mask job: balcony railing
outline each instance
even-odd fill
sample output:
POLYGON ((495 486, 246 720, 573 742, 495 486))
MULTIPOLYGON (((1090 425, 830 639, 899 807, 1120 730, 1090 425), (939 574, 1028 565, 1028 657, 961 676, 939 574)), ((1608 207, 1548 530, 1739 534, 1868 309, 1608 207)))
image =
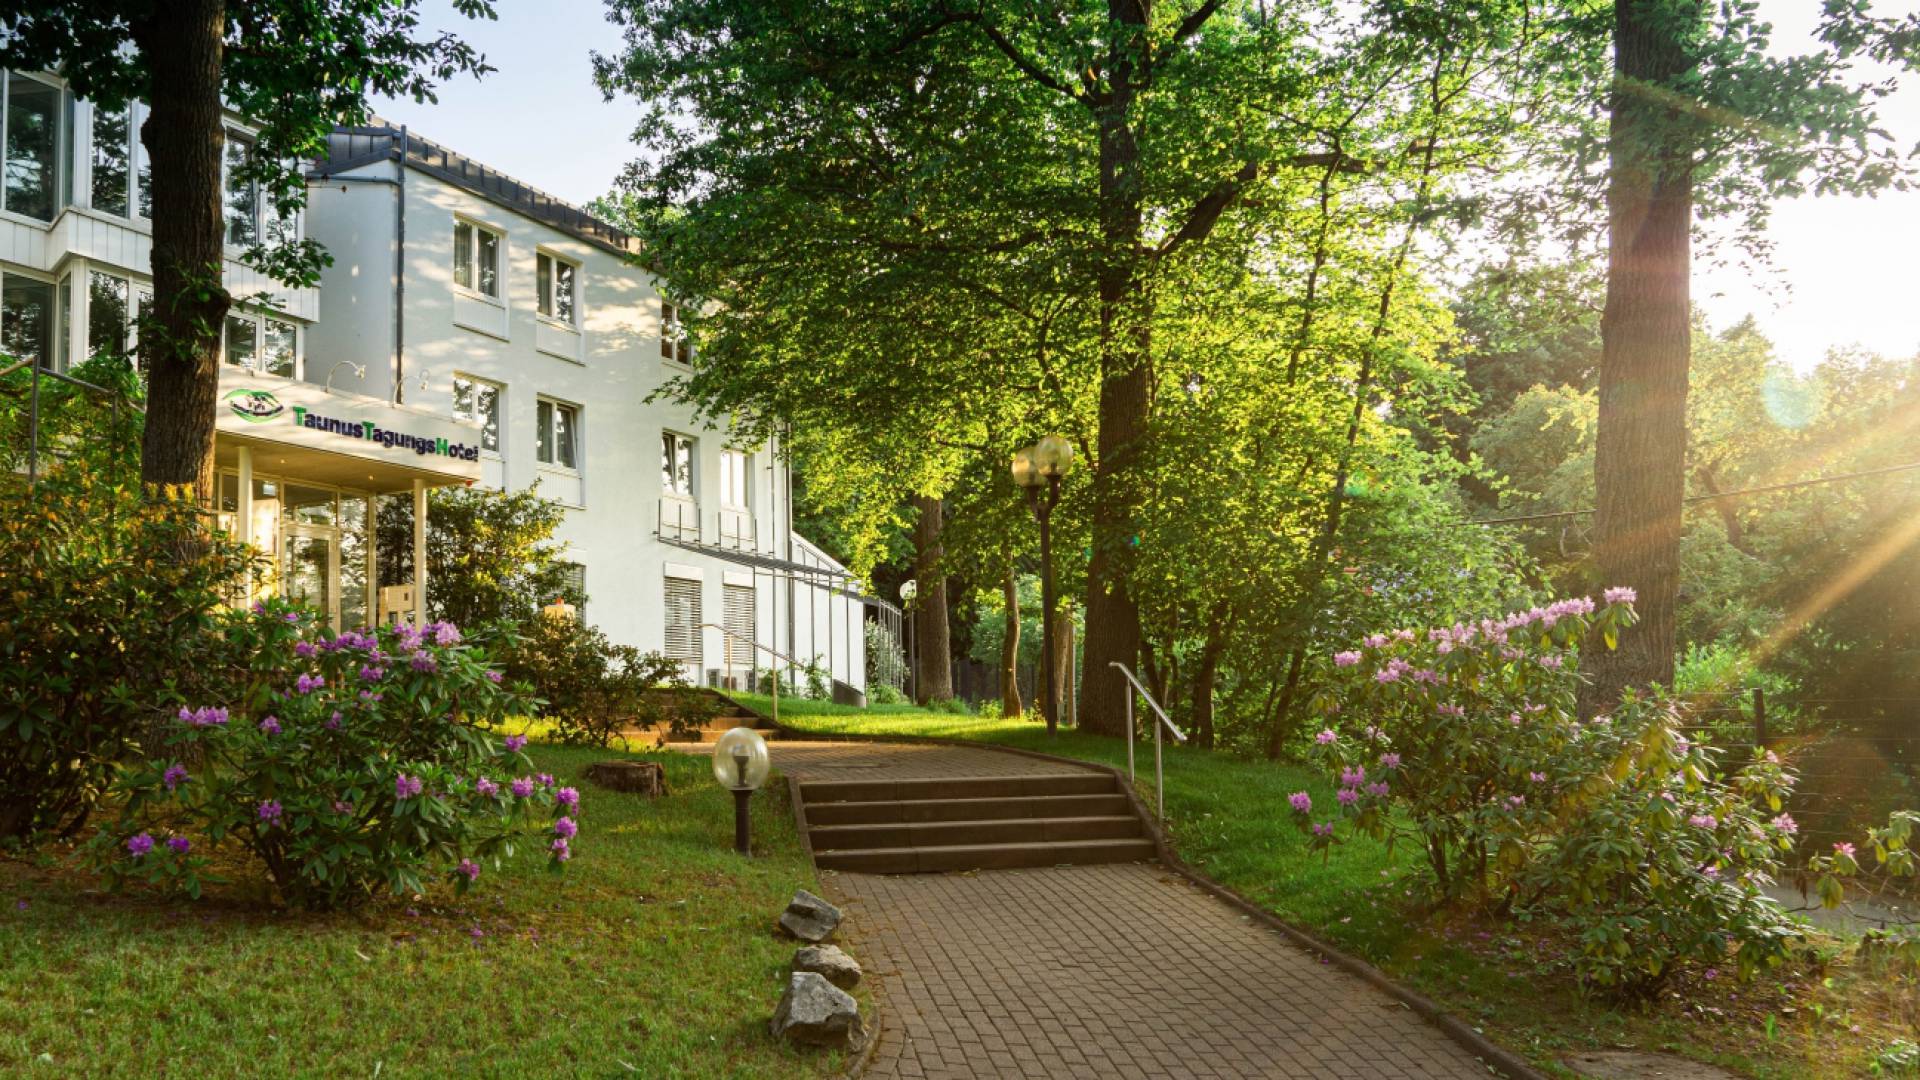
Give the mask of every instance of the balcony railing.
POLYGON ((658 505, 658 535, 663 538, 698 543, 702 541, 702 532, 698 505, 683 499, 662 497, 658 505))

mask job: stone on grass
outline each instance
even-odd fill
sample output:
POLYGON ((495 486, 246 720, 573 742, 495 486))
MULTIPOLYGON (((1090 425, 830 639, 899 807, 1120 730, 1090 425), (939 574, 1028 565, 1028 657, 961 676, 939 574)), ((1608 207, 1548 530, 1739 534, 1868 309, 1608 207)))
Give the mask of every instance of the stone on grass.
POLYGON ((849 1050, 861 1045, 865 1034, 857 1003, 851 996, 834 986, 818 973, 797 970, 791 976, 770 1023, 770 1030, 775 1037, 806 1045, 849 1050))
POLYGON ((852 990, 862 979, 862 971, 858 963, 848 954, 838 947, 830 944, 804 946, 799 949, 793 958, 792 967, 795 972, 812 972, 822 976, 841 990, 852 990))
POLYGON ((635 793, 655 797, 668 794, 663 767, 657 762, 631 761, 611 761, 592 764, 586 770, 586 779, 597 786, 614 791, 635 793))
POLYGON ((797 891, 779 920, 779 925, 795 938, 814 943, 824 942, 832 936, 842 917, 839 909, 823 899, 803 889, 797 891))

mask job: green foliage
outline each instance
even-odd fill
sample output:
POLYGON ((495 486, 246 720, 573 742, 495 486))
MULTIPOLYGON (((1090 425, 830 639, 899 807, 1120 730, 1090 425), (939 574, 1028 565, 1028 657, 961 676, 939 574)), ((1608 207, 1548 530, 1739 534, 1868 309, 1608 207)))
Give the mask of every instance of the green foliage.
POLYGON ((94 838, 94 856, 111 883, 135 880, 174 885, 197 897, 206 881, 213 846, 233 842, 257 858, 285 902, 315 910, 355 906, 384 890, 396 895, 420 893, 436 875, 463 892, 489 867, 497 869, 521 851, 543 851, 555 872, 570 857, 579 795, 531 772, 517 736, 498 744, 486 729, 528 709, 524 695, 501 687, 502 676, 447 623, 328 635, 309 611, 275 602, 225 616, 207 637, 202 669, 207 696, 186 704, 147 745, 144 759, 121 770, 113 787, 123 806, 120 820, 94 838))
POLYGON ((249 565, 241 546, 206 532, 203 515, 184 493, 143 494, 134 478, 113 481, 82 454, 44 476, 31 492, 17 475, 0 479, 0 680, 0 788, 9 793, 0 809, 0 838, 21 839, 43 832, 70 833, 86 819, 118 758, 147 734, 156 712, 195 679, 198 641, 216 623, 216 610, 249 565))
POLYGON ((866 684, 870 700, 879 701, 882 694, 891 694, 894 702, 899 701, 908 676, 907 665, 902 642, 876 620, 863 621, 863 638, 866 684))
POLYGON ((606 747, 625 730, 654 728, 664 721, 669 732, 685 733, 697 728, 702 717, 686 707, 662 707, 672 700, 685 697, 670 692, 687 688, 680 663, 657 652, 642 653, 634 647, 612 643, 599 629, 566 617, 544 616, 534 618, 502 648, 508 677, 538 688, 538 716, 550 722, 556 738, 563 743, 606 747))
MULTIPOLYGON (((1315 740, 1315 755, 1341 779, 1334 814, 1370 837, 1415 845, 1442 897, 1559 924, 1580 946, 1571 963, 1582 984, 1638 998, 1656 992, 1685 967, 1735 966, 1744 977, 1781 961, 1800 932, 1763 890, 1798 828, 1781 810, 1794 779, 1771 755, 1722 776, 1713 747, 1682 736, 1682 717, 1668 702, 1630 696, 1608 715, 1581 722, 1574 711, 1580 645, 1613 648, 1634 619, 1628 596, 1598 607, 1590 600, 1569 600, 1480 623, 1370 637, 1363 648, 1338 654, 1320 707, 1331 723, 1315 740)), ((1308 795, 1293 796, 1294 816, 1320 850, 1341 842, 1333 821, 1314 822, 1308 795)))
MULTIPOLYGON (((138 475, 138 451, 144 418, 137 408, 145 394, 139 378, 125 359, 104 351, 70 367, 65 374, 100 389, 89 390, 42 373, 39 383, 38 420, 38 469, 44 473, 61 461, 84 461, 97 476, 119 479, 138 475)), ((29 367, 0 376, 0 467, 24 474, 28 466, 34 373, 29 367)), ((15 361, 0 352, 0 369, 12 367, 15 361)))
MULTIPOLYGON (((511 491, 479 488, 437 488, 429 493, 427 543, 429 616, 477 631, 486 624, 504 622, 516 627, 533 626, 543 607, 561 599, 579 608, 587 600, 568 584, 568 568, 562 559, 566 546, 553 541, 553 533, 564 520, 565 509, 529 488, 511 491)), ((413 510, 407 499, 382 499, 377 521, 380 578, 387 582, 412 580, 413 510)))

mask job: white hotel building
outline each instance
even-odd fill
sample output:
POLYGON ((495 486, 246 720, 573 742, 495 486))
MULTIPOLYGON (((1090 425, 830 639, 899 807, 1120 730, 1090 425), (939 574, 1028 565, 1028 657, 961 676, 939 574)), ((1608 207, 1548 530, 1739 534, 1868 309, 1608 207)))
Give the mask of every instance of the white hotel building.
MULTIPOLYGON (((223 520, 272 557, 280 572, 264 587, 314 603, 340 627, 414 613, 433 583, 380 581, 372 518, 378 498, 412 498, 423 506, 426 489, 459 483, 534 489, 568 509, 561 531, 589 602, 583 615, 616 641, 675 656, 699 682, 745 685, 774 652, 828 669, 842 698, 865 693, 864 621, 898 627, 898 612, 863 592, 838 564, 791 529, 790 475, 777 446, 744 447, 696 423, 690 406, 652 396, 692 359, 670 303, 638 260, 636 239, 585 213, 394 125, 336 130, 328 158, 310 167, 307 210, 282 222, 249 185, 228 181, 226 281, 237 302, 225 328, 217 448, 223 520), (322 242, 334 260, 317 288, 287 290, 237 261, 255 238, 286 229, 322 242)), ((97 109, 42 73, 0 72, 0 352, 60 371, 99 348, 123 345, 151 292, 149 196, 138 133, 143 111, 97 109)), ((252 147, 244 119, 230 117, 226 156, 236 165, 252 147)))

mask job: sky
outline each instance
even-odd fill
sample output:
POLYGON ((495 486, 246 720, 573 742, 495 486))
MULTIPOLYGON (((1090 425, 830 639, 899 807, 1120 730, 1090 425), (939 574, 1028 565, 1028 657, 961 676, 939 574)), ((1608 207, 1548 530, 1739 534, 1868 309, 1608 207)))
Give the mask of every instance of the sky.
MULTIPOLYGON (((471 22, 456 15, 447 0, 426 0, 423 27, 452 30, 474 44, 497 70, 482 80, 463 79, 443 89, 435 105, 391 100, 377 105, 383 117, 570 202, 581 204, 607 192, 636 151, 629 138, 641 109, 631 100, 604 101, 591 80, 590 51, 616 54, 622 42, 599 0, 500 0, 497 22, 471 22)), ((1857 345, 1892 357, 1920 353, 1920 293, 1913 272, 1920 246, 1920 190, 1868 198, 1836 197, 1785 200, 1776 205, 1767 234, 1774 253, 1771 268, 1696 264, 1693 298, 1718 328, 1753 314, 1786 362, 1804 371, 1833 347, 1857 345)), ((1789 52, 1808 44, 1819 5, 1813 0, 1760 0, 1761 15, 1776 24, 1775 48, 1789 52)), ((1882 123, 1903 147, 1920 143, 1920 76, 1914 76, 1880 108, 1882 123)), ((1920 0, 1878 0, 1878 13, 1895 14, 1914 9, 1920 0)))

